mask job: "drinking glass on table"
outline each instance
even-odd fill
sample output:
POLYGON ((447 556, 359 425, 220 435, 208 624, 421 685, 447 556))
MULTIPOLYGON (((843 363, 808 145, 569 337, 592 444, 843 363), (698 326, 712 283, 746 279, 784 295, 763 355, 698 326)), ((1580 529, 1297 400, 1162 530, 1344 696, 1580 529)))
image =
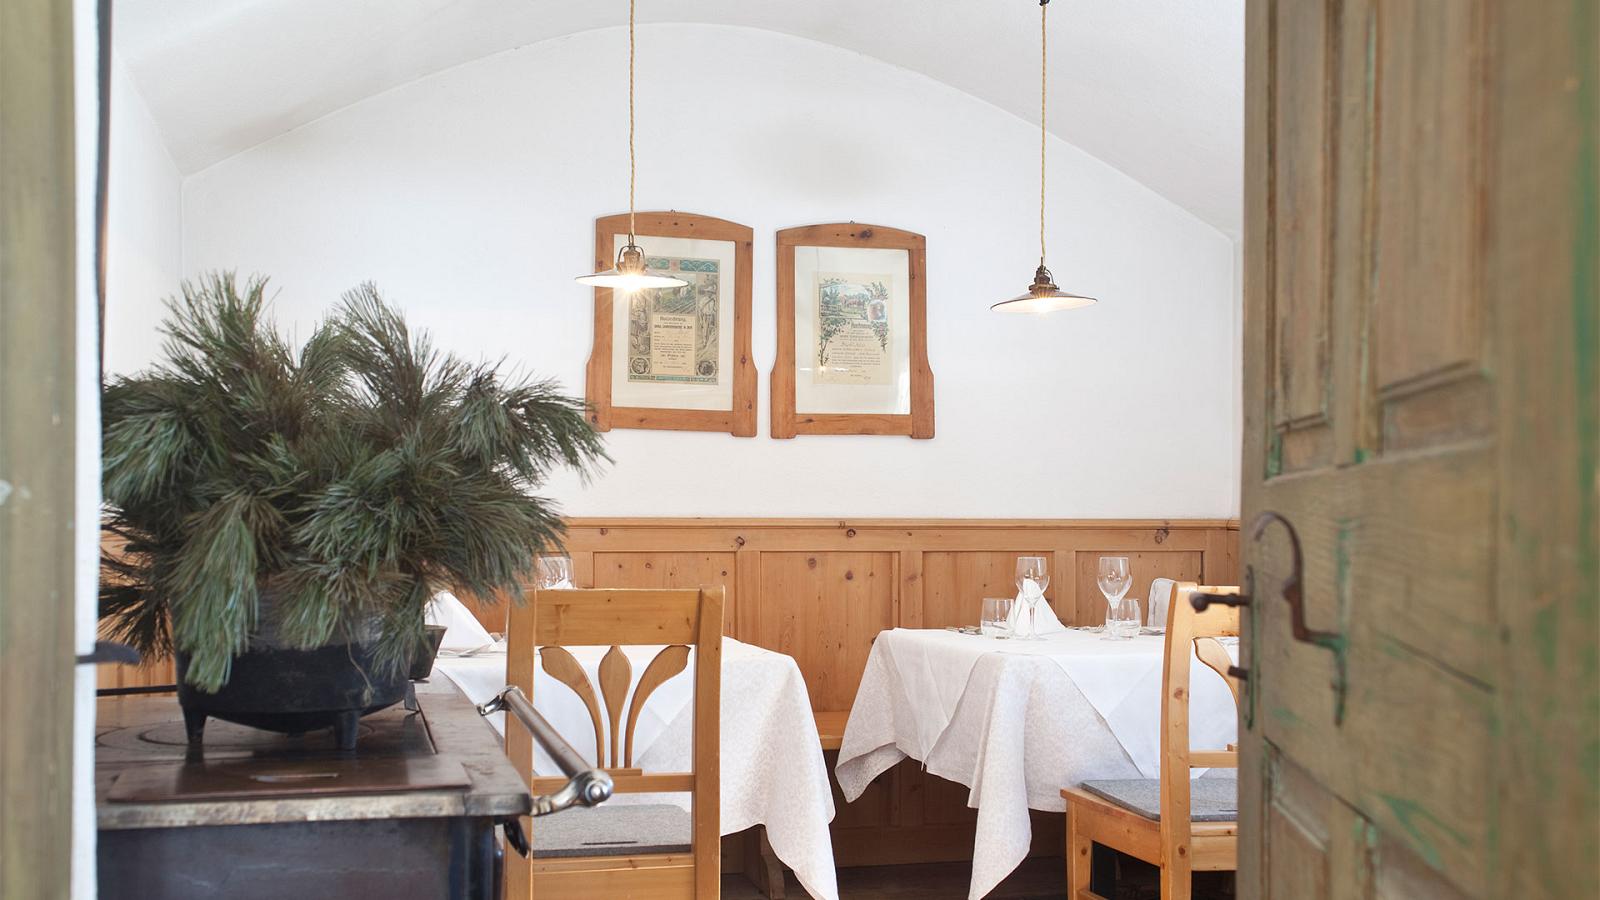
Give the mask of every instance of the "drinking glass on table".
POLYGON ((980 631, 986 636, 1006 638, 1011 636, 1012 631, 1010 619, 1015 603, 1014 598, 983 598, 980 631))
POLYGON ((1036 620, 1037 606, 1043 599, 1045 590, 1049 583, 1049 574, 1046 558, 1037 556, 1024 556, 1018 558, 1016 566, 1016 581, 1021 602, 1026 604, 1027 620, 1026 633, 1018 635, 1018 639, 1034 641, 1042 639, 1037 630, 1036 620))
POLYGON ((571 559, 565 555, 542 555, 537 558, 537 585, 540 590, 567 589, 574 587, 571 578, 571 559))
POLYGON ((1116 639, 1131 639, 1138 636, 1141 631, 1141 617, 1140 604, 1136 598, 1125 598, 1118 606, 1118 617, 1116 623, 1116 639))
MULTIPOLYGON (((1127 557, 1099 557, 1097 572, 1097 584, 1108 603, 1104 640, 1123 640, 1123 621, 1129 617, 1123 606, 1123 598, 1131 587, 1131 578, 1127 557)), ((1134 629, 1136 634, 1138 613, 1134 611, 1132 615, 1135 621, 1134 629)))

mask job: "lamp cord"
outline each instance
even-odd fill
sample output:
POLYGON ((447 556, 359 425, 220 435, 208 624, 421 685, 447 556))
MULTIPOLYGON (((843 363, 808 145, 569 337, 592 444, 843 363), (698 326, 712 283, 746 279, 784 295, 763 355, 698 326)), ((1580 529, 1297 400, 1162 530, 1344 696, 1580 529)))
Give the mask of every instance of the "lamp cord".
POLYGON ((629 24, 628 28, 629 48, 629 74, 628 78, 629 88, 628 100, 629 116, 629 158, 630 176, 629 199, 629 245, 634 244, 635 224, 635 184, 636 180, 635 149, 634 75, 635 63, 635 0, 629 0, 629 24))
POLYGON ((1049 0, 1044 0, 1040 3, 1041 15, 1041 72, 1040 157, 1040 229, 1040 267, 1045 266, 1045 225, 1046 195, 1045 188, 1046 166, 1046 107, 1047 85, 1047 39, 1046 20, 1049 0))

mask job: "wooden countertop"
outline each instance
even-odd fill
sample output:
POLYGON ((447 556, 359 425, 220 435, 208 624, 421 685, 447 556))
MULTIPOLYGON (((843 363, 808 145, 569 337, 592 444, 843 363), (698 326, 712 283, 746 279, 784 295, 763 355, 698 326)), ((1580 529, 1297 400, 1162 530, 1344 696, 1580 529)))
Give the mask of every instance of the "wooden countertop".
POLYGON ((500 737, 448 679, 414 683, 420 714, 397 706, 366 717, 356 755, 339 755, 326 731, 292 738, 214 720, 207 726, 204 759, 188 759, 181 711, 174 694, 99 699, 97 706, 95 777, 98 826, 101 830, 294 822, 449 817, 505 817, 528 814, 531 805, 527 789, 505 755, 500 737), (227 797, 232 785, 245 785, 244 794, 227 797))

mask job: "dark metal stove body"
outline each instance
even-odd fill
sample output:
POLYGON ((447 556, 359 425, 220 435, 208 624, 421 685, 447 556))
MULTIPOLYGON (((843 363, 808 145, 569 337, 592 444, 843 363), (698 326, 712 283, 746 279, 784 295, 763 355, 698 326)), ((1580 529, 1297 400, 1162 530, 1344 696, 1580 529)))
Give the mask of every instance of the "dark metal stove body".
POLYGON ((203 754, 190 754, 181 709, 172 695, 103 699, 97 708, 96 794, 99 835, 99 895, 103 898, 305 898, 331 896, 354 898, 490 898, 498 891, 495 832, 498 822, 531 812, 528 791, 506 758, 499 736, 447 679, 416 685, 419 713, 395 707, 363 719, 359 754, 342 754, 328 731, 291 737, 218 722, 206 730, 203 754))

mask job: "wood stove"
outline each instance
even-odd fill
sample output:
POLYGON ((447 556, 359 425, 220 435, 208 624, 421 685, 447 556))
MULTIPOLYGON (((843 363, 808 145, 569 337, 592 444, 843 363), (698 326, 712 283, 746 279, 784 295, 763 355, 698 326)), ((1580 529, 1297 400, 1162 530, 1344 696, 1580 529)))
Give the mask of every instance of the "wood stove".
POLYGON ((499 884, 495 828, 500 822, 530 813, 531 796, 505 755, 498 735, 450 682, 440 679, 416 684, 417 711, 394 707, 362 719, 359 754, 342 753, 330 730, 291 737, 218 721, 209 726, 199 751, 190 751, 182 710, 171 694, 101 699, 97 713, 96 790, 100 898, 266 898, 338 896, 344 898, 489 898, 497 895, 499 884))

